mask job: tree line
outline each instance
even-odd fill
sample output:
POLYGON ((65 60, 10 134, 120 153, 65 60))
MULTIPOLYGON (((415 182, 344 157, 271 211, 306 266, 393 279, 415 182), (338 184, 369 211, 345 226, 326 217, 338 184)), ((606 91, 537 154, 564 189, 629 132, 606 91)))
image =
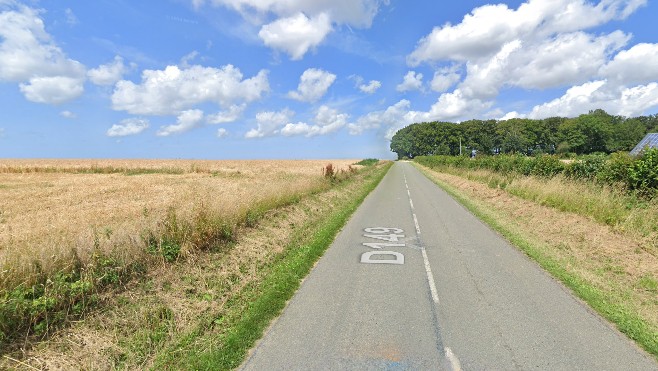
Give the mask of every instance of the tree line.
POLYGON ((390 149, 397 154, 399 159, 433 155, 453 155, 470 154, 473 149, 479 154, 519 154, 534 155, 543 153, 556 154, 574 153, 578 155, 596 153, 611 153, 621 151, 630 151, 648 132, 658 132, 658 114, 630 118, 610 115, 603 110, 598 109, 574 118, 553 117, 542 119, 532 119, 518 118, 506 120, 470 120, 459 123, 445 122, 429 122, 412 124, 397 131, 391 140, 390 149))

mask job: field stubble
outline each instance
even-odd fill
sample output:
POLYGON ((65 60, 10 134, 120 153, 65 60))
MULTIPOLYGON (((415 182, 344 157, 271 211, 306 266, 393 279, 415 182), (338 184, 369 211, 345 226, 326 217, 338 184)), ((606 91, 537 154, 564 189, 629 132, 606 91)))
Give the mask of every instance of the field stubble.
MULTIPOLYGON (((142 279, 130 281, 124 289, 104 293, 105 310, 92 313, 69 327, 57 331, 49 340, 17 354, 14 360, 0 358, 0 367, 60 369, 109 369, 182 368, 203 352, 226 352, 229 340, 244 316, 264 292, 273 291, 267 281, 278 264, 290 271, 298 269, 299 261, 290 257, 310 255, 311 241, 318 232, 325 229, 328 218, 360 197, 365 197, 364 186, 374 187, 375 176, 380 178, 388 167, 377 167, 376 171, 361 172, 350 181, 303 198, 298 202, 266 212, 258 223, 258 228, 239 227, 238 239, 228 250, 203 250, 179 261, 154 267, 142 279)), ((340 167, 350 162, 332 161, 340 167)), ((222 353, 222 357, 237 357, 222 353)))
MULTIPOLYGON (((164 221, 174 213, 178 221, 191 220, 195 215, 210 210, 230 224, 258 205, 304 194, 321 188, 326 182, 322 176, 322 168, 330 161, 337 168, 345 170, 354 160, 312 161, 256 161, 96 160, 1 160, 0 165, 0 192, 3 203, 0 207, 0 289, 9 289, 20 283, 31 284, 42 275, 69 268, 75 259, 79 259, 82 265, 89 264, 94 253, 118 255, 124 262, 144 253, 144 232, 162 230, 164 221)), ((189 244, 180 247, 182 255, 195 247, 189 244)))

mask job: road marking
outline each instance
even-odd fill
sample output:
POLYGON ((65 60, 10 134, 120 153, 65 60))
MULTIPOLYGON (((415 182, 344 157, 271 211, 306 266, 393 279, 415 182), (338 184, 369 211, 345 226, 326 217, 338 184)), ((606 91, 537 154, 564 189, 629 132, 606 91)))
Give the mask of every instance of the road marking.
POLYGON ((415 213, 412 213, 416 230, 417 234, 421 235, 419 224, 415 213))
MULTIPOLYGON (((439 301, 438 293, 436 288, 433 275, 428 257, 426 251, 425 247, 420 244, 420 249, 422 254, 428 282, 433 302, 438 305, 439 301)), ((410 204, 415 227, 418 237, 420 237, 421 232, 417 217, 414 211, 413 202, 408 185, 405 172, 403 174, 406 188, 409 199, 410 204)))
POLYGON ((462 371, 461 366, 459 361, 450 348, 446 347, 445 349, 445 353, 446 357, 450 363, 453 371, 462 371))
POLYGON ((433 276, 427 254, 425 248, 421 246, 422 257, 423 255, 424 264, 431 293, 434 303, 438 305, 439 301, 438 293, 435 285, 433 276))

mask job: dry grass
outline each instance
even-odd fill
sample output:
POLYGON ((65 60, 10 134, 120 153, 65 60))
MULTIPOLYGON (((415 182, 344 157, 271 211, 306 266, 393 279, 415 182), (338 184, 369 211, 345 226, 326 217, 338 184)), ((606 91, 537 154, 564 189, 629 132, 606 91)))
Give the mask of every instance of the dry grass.
POLYGON ((334 187, 285 207, 269 211, 259 223, 258 228, 243 228, 235 245, 226 251, 202 251, 182 261, 156 267, 140 280, 133 280, 123 291, 104 293, 105 310, 90 314, 85 319, 61 330, 47 341, 15 354, 14 358, 23 363, 0 358, 0 370, 4 367, 20 369, 92 369, 96 370, 160 368, 158 362, 168 363, 167 359, 178 359, 193 349, 216 349, 233 321, 255 299, 249 296, 243 297, 246 286, 257 287, 270 272, 274 263, 282 259, 285 249, 304 249, 315 229, 321 228, 327 216, 339 205, 345 205, 357 197, 369 180, 359 175, 344 186, 334 187))
MULTIPOLYGON (((623 315, 612 314, 616 319, 639 318, 648 326, 644 331, 654 337, 647 336, 625 329, 630 337, 638 336, 653 339, 641 345, 655 353, 658 330, 658 249, 656 245, 656 226, 655 221, 658 214, 656 205, 651 203, 639 208, 628 208, 624 205, 617 205, 617 193, 612 190, 599 190, 598 194, 591 186, 574 184, 559 179, 544 181, 534 178, 522 178, 512 181, 503 189, 490 186, 491 174, 467 172, 461 176, 425 169, 427 173, 441 184, 446 184, 465 198, 472 201, 482 213, 511 233, 519 236, 535 248, 542 260, 554 262, 571 277, 603 293, 607 307, 622 308, 623 315), (597 220, 591 215, 607 208, 626 209, 625 218, 611 225, 597 220), (557 204, 546 200, 559 197, 565 203, 583 203, 585 208, 566 211, 561 207, 547 206, 557 204)), ((616 323, 622 329, 629 326, 623 323, 616 323)))
POLYGON ((623 189, 584 181, 571 180, 559 175, 549 179, 530 176, 503 175, 489 170, 469 170, 450 168, 447 172, 486 184, 493 188, 500 188, 515 196, 563 211, 572 213, 591 218, 598 222, 610 226, 613 230, 634 240, 644 249, 658 256, 658 198, 651 200, 641 198, 634 194, 630 194, 623 189))
POLYGON ((88 264, 94 251, 120 256, 128 260, 133 256, 144 253, 143 232, 158 229, 170 209, 175 211, 178 220, 190 219, 200 210, 211 210, 230 221, 260 202, 309 193, 323 187, 322 169, 329 162, 339 169, 346 169, 354 160, 286 161, 195 161, 161 160, 0 160, 0 237, 0 289, 7 289, 21 282, 31 283, 39 273, 49 274, 72 265, 72 249, 84 264, 88 264))

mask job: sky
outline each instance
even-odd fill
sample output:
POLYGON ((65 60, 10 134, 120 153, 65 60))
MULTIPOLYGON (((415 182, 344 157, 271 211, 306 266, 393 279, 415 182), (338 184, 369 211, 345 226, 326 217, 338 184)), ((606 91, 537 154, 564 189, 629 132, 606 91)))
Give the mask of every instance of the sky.
POLYGON ((612 114, 630 117, 658 113, 658 3, 646 0, 533 0, 508 2, 412 0, 42 0, 0 0, 0 158, 133 158, 252 159, 393 158, 389 140, 398 129, 416 122, 485 119, 572 117, 600 108, 612 114))

